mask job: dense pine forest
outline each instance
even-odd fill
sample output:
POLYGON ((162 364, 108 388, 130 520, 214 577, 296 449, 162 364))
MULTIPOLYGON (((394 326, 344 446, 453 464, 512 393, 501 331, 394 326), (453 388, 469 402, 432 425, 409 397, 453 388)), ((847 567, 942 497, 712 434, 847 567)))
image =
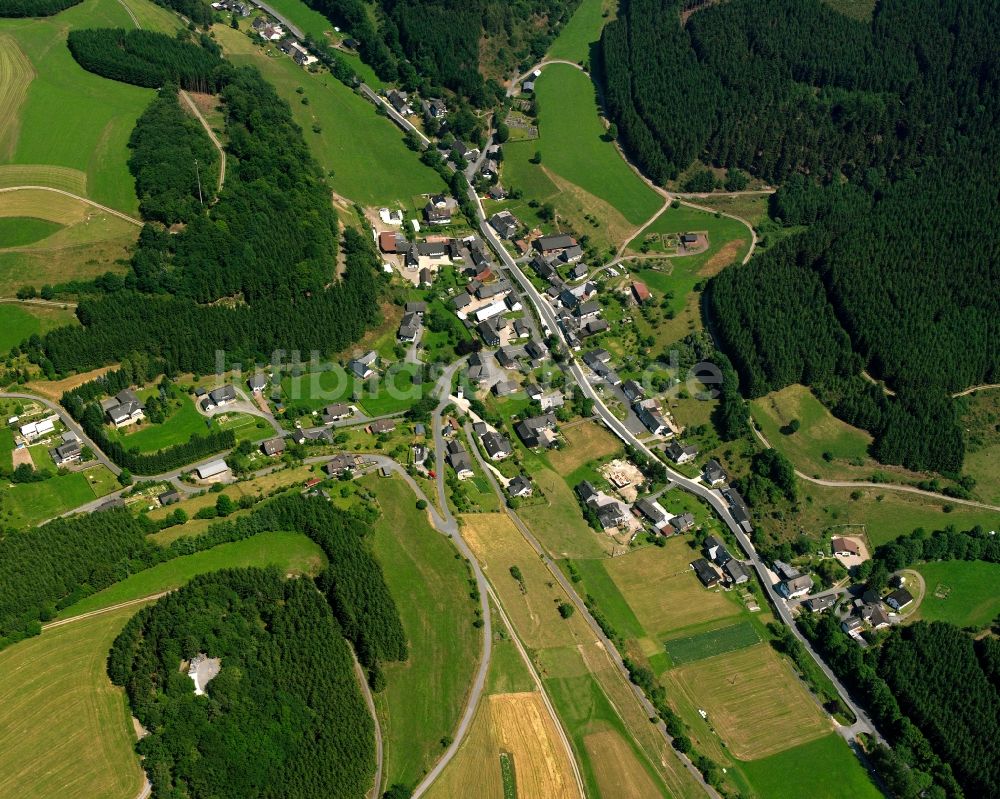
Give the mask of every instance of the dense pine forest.
POLYGON ((107 661, 111 682, 125 687, 133 713, 150 733, 137 744, 156 797, 224 798, 269 797, 295 799, 362 796, 370 786, 375 767, 374 726, 355 678, 351 654, 330 608, 309 578, 283 580, 276 570, 243 569, 203 575, 134 616, 116 640, 107 661), (206 696, 195 696, 192 680, 178 667, 201 653, 220 660, 220 672, 205 686, 206 696))
POLYGON ((569 19, 580 0, 516 0, 500 3, 483 0, 379 0, 374 22, 370 8, 363 0, 306 0, 307 4, 350 32, 359 43, 360 53, 383 80, 398 81, 406 88, 419 89, 426 95, 432 95, 445 86, 477 106, 484 107, 503 97, 503 89, 495 78, 484 78, 483 72, 505 75, 534 63, 542 57, 561 26, 569 19))
POLYGON ((994 38, 1000 19, 1000 6, 969 0, 886 0, 877 5, 871 24, 847 18, 817 0, 737 0, 697 11, 682 29, 678 3, 629 0, 602 38, 607 108, 630 155, 658 182, 674 178, 696 158, 718 166, 739 167, 781 186, 771 212, 788 225, 809 224, 807 232, 790 237, 744 266, 727 269, 709 285, 709 306, 719 342, 731 357, 747 396, 757 396, 795 382, 809 383, 837 415, 874 433, 873 455, 884 462, 956 474, 965 456, 950 394, 967 386, 1000 380, 1000 357, 992 343, 1000 338, 1000 229, 994 224, 1000 166, 1000 64, 994 38), (890 398, 860 377, 862 370, 886 381, 898 396, 890 398))
POLYGON ((169 225, 197 216, 202 204, 211 203, 216 193, 219 155, 199 122, 181 108, 176 90, 171 86, 161 90, 157 99, 146 109, 133 132, 129 144, 132 154, 129 160, 129 169, 134 176, 143 219, 169 225))
POLYGON ((0 0, 0 18, 44 17, 54 15, 83 1, 81 0, 0 0))
POLYGON ((201 36, 199 45, 173 38, 161 33, 141 30, 105 29, 86 29, 69 31, 67 43, 73 57, 84 69, 107 78, 150 88, 159 88, 168 83, 178 83, 182 88, 204 92, 216 92, 225 80, 223 66, 217 45, 206 35, 201 36))
MULTIPOLYGON (((220 94, 225 113, 230 158, 225 187, 212 206, 190 202, 183 161, 163 170, 146 168, 162 156, 171 129, 184 135, 175 142, 179 158, 201 147, 188 124, 179 132, 180 119, 157 98, 152 109, 141 117, 133 136, 134 154, 130 164, 143 197, 164 199, 170 216, 183 224, 181 232, 168 233, 162 224, 146 224, 132 258, 130 273, 123 280, 112 275, 93 284, 91 293, 80 301, 76 314, 84 326, 56 329, 39 345, 29 346, 29 355, 47 374, 66 373, 113 362, 136 351, 163 360, 170 371, 212 372, 220 351, 227 363, 268 362, 277 350, 328 353, 341 351, 378 320, 379 262, 370 241, 353 231, 345 232, 346 272, 335 278, 338 226, 328 187, 285 103, 255 69, 224 66, 211 74, 223 83, 220 94)), ((167 215, 167 208, 150 208, 151 220, 167 215)))

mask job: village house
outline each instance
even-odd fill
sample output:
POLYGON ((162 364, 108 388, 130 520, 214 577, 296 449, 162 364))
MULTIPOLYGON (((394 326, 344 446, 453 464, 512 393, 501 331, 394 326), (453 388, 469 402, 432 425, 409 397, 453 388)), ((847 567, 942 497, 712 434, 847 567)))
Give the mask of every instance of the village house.
POLYGON ((543 279, 547 280, 556 274, 555 268, 540 254, 536 254, 529 263, 533 270, 543 279))
POLYGON ((394 431, 396 427, 395 419, 389 418, 387 419, 380 419, 372 422, 369 428, 372 434, 376 435, 389 433, 394 431))
POLYGON ((538 251, 544 256, 555 256, 560 254, 566 249, 578 246, 577 242, 573 237, 566 234, 557 234, 555 235, 541 236, 535 241, 535 245, 538 251))
POLYGON ((462 480, 470 478, 474 476, 472 461, 470 456, 459 441, 453 440, 448 443, 447 448, 447 461, 455 471, 458 479, 462 480))
POLYGON ((487 432, 481 436, 481 441, 483 446, 492 461, 497 461, 502 460, 513 454, 513 450, 510 441, 496 432, 487 432))
POLYGON ((323 466, 323 471, 327 474, 334 477, 339 477, 349 472, 353 471, 356 467, 357 460, 356 456, 341 453, 336 455, 323 466))
POLYGON ((323 409, 322 418, 325 423, 331 423, 353 416, 354 412, 354 407, 345 403, 336 403, 327 406, 323 409))
POLYGON ((390 89, 386 95, 386 99, 395 111, 402 116, 408 116, 413 114, 413 110, 409 102, 409 98, 407 92, 394 89, 390 89))
POLYGON ((676 464, 680 465, 690 462, 697 456, 698 452, 697 448, 691 445, 683 445, 676 441, 672 441, 666 448, 665 452, 676 464))
POLYGON ((640 281, 633 281, 631 285, 631 291, 637 303, 642 304, 651 299, 651 294, 646 284, 640 281))
POLYGON ((841 623, 841 627, 844 632, 856 638, 859 638, 864 625, 860 618, 852 616, 847 618, 841 623))
POLYGON ((713 535, 708 535, 704 542, 704 549, 706 556, 718 565, 723 565, 732 558, 722 541, 717 537, 713 535))
POLYGON ((706 588, 717 585, 721 579, 719 574, 713 566, 708 561, 703 558, 699 558, 691 563, 697 577, 706 588))
POLYGON ((397 333, 397 338, 402 342, 411 343, 415 341, 419 335, 421 328, 421 323, 420 316, 414 313, 407 313, 402 318, 397 333))
POLYGON ((870 625, 872 629, 877 630, 889 627, 891 623, 889 618, 879 603, 872 603, 864 606, 861 610, 861 618, 870 625))
POLYGON ((231 404, 239 400, 239 396, 232 385, 227 384, 209 391, 207 397, 201 401, 203 410, 208 411, 231 404))
POLYGON ((505 397, 514 394, 518 389, 517 383, 509 380, 502 379, 495 382, 490 391, 497 397, 505 397))
POLYGON ((82 456, 82 447, 80 441, 75 437, 49 450, 49 453, 53 460, 56 466, 60 467, 80 460, 82 456))
POLYGON ((588 481, 584 480, 575 486, 574 490, 583 504, 588 505, 593 505, 597 503, 600 497, 599 493, 593 485, 588 481))
POLYGON ((285 450, 285 442, 283 438, 279 437, 264 440, 261 444, 261 450, 263 454, 269 457, 276 457, 281 455, 285 450))
POLYGON ((545 358, 548 352, 545 346, 542 342, 536 340, 532 340, 525 345, 525 354, 534 361, 539 361, 545 358))
POLYGON ((479 158, 480 150, 470 145, 459 139, 455 139, 451 147, 451 154, 454 159, 462 159, 470 163, 475 161, 479 158))
POLYGON ((437 98, 432 98, 422 101, 422 108, 425 119, 432 120, 443 120, 447 114, 447 106, 443 99, 437 98))
POLYGON ((479 322, 476 328, 484 343, 488 346, 499 346, 501 340, 500 335, 495 325, 490 320, 485 320, 479 322))
POLYGON ((453 212, 457 207, 457 202, 453 199, 442 194, 431 196, 428 202, 424 207, 423 211, 426 222, 433 225, 448 225, 452 223, 453 212))
POLYGON ((532 483, 523 476, 519 475, 513 478, 507 486, 507 490, 510 496, 519 498, 530 497, 533 492, 532 483))
POLYGON ((159 494, 157 498, 160 505, 164 507, 180 502, 182 497, 180 492, 175 488, 171 488, 159 494))
POLYGON ((563 406, 565 401, 565 397, 561 391, 555 390, 548 392, 543 391, 537 384, 529 384, 525 390, 531 400, 538 403, 542 411, 546 411, 556 409, 563 406))
MULTIPOLYGON (((20 436, 27 441, 32 441, 53 432, 55 428, 55 424, 59 417, 53 414, 43 419, 25 424, 20 426, 19 431, 20 436)), ((102 408, 109 402, 113 403, 117 400, 111 399, 102 403, 102 408)))
POLYGON ((723 566, 723 571, 731 584, 736 585, 742 584, 748 582, 750 578, 749 573, 744 565, 740 561, 731 558, 723 566))
POLYGON ((807 575, 800 575, 800 576, 785 580, 779 583, 777 589, 786 599, 794 599, 805 595, 813 588, 814 584, 813 579, 807 575))
POLYGON ((661 411, 659 405, 655 399, 647 399, 634 403, 633 409, 641 423, 654 435, 666 435, 672 433, 670 426, 661 411))
POLYGON ((653 527, 659 532, 663 532, 670 525, 670 516, 658 502, 647 498, 643 498, 636 501, 633 507, 637 511, 650 522, 653 527))
POLYGON ((621 388, 629 402, 632 403, 644 398, 645 392, 641 385, 636 380, 628 380, 623 383, 621 388))
POLYGON ((900 611, 913 602, 913 597, 907 589, 901 587, 895 590, 888 595, 885 600, 887 604, 895 610, 900 611))
POLYGON ((554 445, 557 439, 555 431, 557 421, 555 415, 551 413, 541 415, 525 419, 515 424, 515 431, 528 448, 544 447, 548 448, 554 445))
POLYGON ((705 483, 712 487, 722 485, 728 481, 728 476, 717 460, 711 459, 705 465, 702 470, 702 476, 705 483))
MULTIPOLYGON (((102 401, 101 406, 109 422, 117 428, 125 427, 145 418, 145 406, 131 389, 125 389, 117 394, 112 398, 102 401)), ((42 435, 52 429, 42 430, 42 423, 38 423, 38 430, 37 435, 42 435)))
POLYGON ((674 516, 670 521, 671 526, 676 533, 683 533, 691 529, 695 526, 695 520, 693 515, 690 512, 674 516))
POLYGON ((358 378, 365 380, 375 374, 375 367, 378 360, 378 354, 373 350, 358 357, 351 359, 348 363, 348 371, 358 378))
POLYGON ((814 597, 807 600, 802 604, 811 612, 819 612, 833 607, 836 603, 836 596, 828 594, 823 596, 814 597))
POLYGON ((407 239, 399 233, 394 231, 385 231, 380 233, 378 239, 381 252, 389 254, 405 253, 409 247, 407 239))
POLYGON ((859 547, 856 541, 845 537, 834 537, 831 542, 831 548, 834 555, 842 557, 857 556, 859 553, 859 547))
POLYGON ((618 527, 624 524, 627 520, 627 514, 622 504, 617 501, 611 501, 597 507, 596 512, 597 518, 604 530, 618 527))
POLYGON ((744 532, 749 533, 752 531, 752 527, 749 509, 742 497, 735 489, 730 488, 723 492, 723 496, 729 504, 729 510, 736 523, 740 525, 744 532))
POLYGON ((303 445, 308 443, 317 442, 332 443, 332 436, 328 428, 311 428, 306 430, 298 429, 294 430, 290 435, 291 440, 298 445, 303 445))
POLYGON ((267 375, 259 372, 253 375, 246 381, 249 389, 253 394, 258 394, 262 393, 269 383, 269 379, 267 375))
POLYGON ((404 308, 405 314, 414 314, 419 317, 423 317, 426 311, 427 304, 423 301, 410 301, 405 304, 404 308))

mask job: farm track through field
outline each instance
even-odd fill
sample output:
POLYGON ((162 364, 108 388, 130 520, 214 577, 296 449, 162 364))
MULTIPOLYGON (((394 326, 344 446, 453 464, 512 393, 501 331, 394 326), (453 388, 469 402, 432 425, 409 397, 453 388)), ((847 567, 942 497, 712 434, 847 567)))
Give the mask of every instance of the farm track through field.
POLYGON ((156 600, 164 596, 169 592, 165 591, 147 596, 112 605, 67 618, 47 623, 41 626, 43 631, 60 627, 96 616, 111 612, 128 607, 156 600))
MULTIPOLYGON (((841 488, 868 488, 909 493, 928 497, 941 501, 985 509, 1000 513, 1000 507, 975 500, 956 498, 918 488, 913 486, 890 483, 878 483, 867 481, 835 480, 815 478, 795 469, 795 475, 799 478, 813 484, 826 487, 841 488)), ((756 436, 763 446, 769 450, 773 447, 761 431, 751 425, 756 436)))
POLYGON ((79 201, 87 204, 137 226, 142 227, 143 222, 122 212, 96 202, 93 200, 65 190, 47 186, 31 185, 22 185, 3 188, 0 188, 0 193, 4 193, 25 190, 37 190, 53 192, 79 201))

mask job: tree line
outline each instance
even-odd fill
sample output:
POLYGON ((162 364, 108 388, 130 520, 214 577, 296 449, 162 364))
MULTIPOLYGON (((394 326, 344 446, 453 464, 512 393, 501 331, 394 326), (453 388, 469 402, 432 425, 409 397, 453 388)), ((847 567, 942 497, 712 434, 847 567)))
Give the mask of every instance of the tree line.
POLYGON ((771 213, 786 224, 812 226, 757 255, 752 266, 727 269, 709 283, 709 305, 722 347, 733 361, 745 393, 752 398, 795 382, 812 385, 820 399, 841 418, 870 430, 875 439, 871 454, 882 461, 955 475, 965 454, 950 394, 967 386, 1000 379, 1000 356, 991 344, 1000 334, 996 288, 1000 274, 1000 232, 990 223, 1000 171, 1000 82, 996 49, 990 45, 1000 17, 997 6, 964 0, 888 0, 877 5, 871 25, 848 18, 818 0, 739 0, 702 9, 680 28, 678 3, 631 0, 602 38, 606 103, 626 149, 655 181, 676 178, 696 157, 717 167, 741 168, 782 186, 772 200, 771 213), (859 376, 863 369, 887 382, 897 396, 884 397, 859 376))
POLYGON ((168 86, 160 90, 157 99, 150 104, 138 121, 129 141, 131 155, 127 164, 134 177, 142 215, 144 219, 170 225, 198 215, 202 206, 213 201, 217 187, 218 153, 200 123, 181 108, 176 87, 168 86))
POLYGON ((0 0, 0 18, 48 17, 80 3, 83 0, 0 0))
POLYGON ((143 609, 131 619, 113 643, 108 659, 108 673, 113 683, 125 687, 131 711, 149 733, 136 744, 156 796, 218 797, 359 797, 370 787, 375 768, 374 725, 356 680, 350 651, 328 604, 309 578, 285 580, 273 569, 233 569, 197 576, 187 585, 143 609), (201 654, 221 660, 219 673, 206 685, 206 696, 195 696, 192 680, 178 667, 201 654))
POLYGON ((217 92, 224 81, 224 65, 219 55, 218 46, 203 33, 199 45, 186 40, 187 32, 181 31, 182 38, 172 38, 162 33, 138 29, 127 30, 106 28, 73 30, 68 33, 67 44, 75 60, 86 70, 107 78, 150 88, 160 88, 169 83, 179 84, 182 88, 202 92, 217 92))
MULTIPOLYGON (((227 363, 269 360, 276 351, 342 351, 378 319, 379 262, 371 242, 355 231, 345 232, 346 274, 336 278, 337 219, 323 175, 310 153, 287 105, 253 68, 225 68, 222 95, 231 158, 225 187, 212 207, 180 203, 172 207, 186 227, 172 235, 157 223, 144 226, 125 279, 108 276, 92 285, 94 293, 81 299, 76 313, 83 326, 53 330, 38 347, 29 347, 29 356, 48 374, 67 373, 113 362, 132 352, 144 352, 163 360, 170 371, 214 371, 219 352, 227 363)), ((143 186, 148 196, 177 197, 176 169, 159 172, 155 169, 142 172, 143 186)), ((140 118, 134 142, 162 142, 164 117, 155 113, 140 118)))

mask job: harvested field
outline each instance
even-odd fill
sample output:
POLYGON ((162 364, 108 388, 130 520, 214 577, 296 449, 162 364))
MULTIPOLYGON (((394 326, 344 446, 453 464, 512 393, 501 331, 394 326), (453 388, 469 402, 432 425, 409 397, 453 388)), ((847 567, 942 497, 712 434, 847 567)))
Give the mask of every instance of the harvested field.
POLYGON ((662 796, 655 783, 636 760, 635 755, 622 738, 609 730, 588 734, 584 739, 584 744, 595 766, 595 773, 602 795, 619 799, 654 799, 662 796))
POLYGON ((491 513, 462 515, 463 534, 495 588, 506 610, 526 646, 530 648, 572 646, 576 642, 569 625, 559 623, 556 604, 565 599, 558 587, 548 587, 553 581, 551 574, 505 514, 491 513), (509 572, 510 566, 517 566, 523 575, 524 593, 509 572))
POLYGON ((688 565, 699 555, 680 538, 673 538, 663 547, 646 547, 605 562, 605 568, 630 606, 645 631, 654 638, 661 638, 673 630, 739 614, 741 608, 722 593, 704 589, 688 565))
POLYGON ((499 760, 500 749, 495 733, 488 697, 480 702, 473 721, 456 755, 426 793, 427 799, 452 799, 456 797, 474 796, 480 799, 505 799, 499 760))
POLYGON ((490 712, 496 735, 502 749, 513 757, 518 799, 567 799, 580 796, 569 759, 554 723, 537 693, 518 693, 490 696, 490 712))
POLYGON ((28 88, 35 74, 32 64, 12 37, 0 34, 0 108, 5 109, 0 119, 0 158, 7 159, 11 157, 16 143, 20 120, 19 110, 27 94, 28 88))
POLYGON ((0 188, 8 188, 18 186, 38 185, 61 189, 82 196, 87 196, 87 174, 80 170, 68 167, 33 164, 8 164, 0 166, 0 188))
POLYGON ((44 397, 57 401, 61 398, 62 394, 100 377, 112 370, 117 368, 117 364, 98 368, 87 372, 74 375, 59 381, 34 381, 26 385, 30 390, 44 397))
POLYGON ((99 210, 88 204, 70 197, 53 192, 37 189, 24 189, 17 191, 0 192, 0 217, 28 217, 47 220, 65 225, 70 225, 82 222, 90 216, 102 215, 99 210))
POLYGON ((34 469, 35 467, 29 447, 20 448, 14 449, 11 454, 12 462, 12 468, 15 469, 22 465, 26 465, 34 469))
POLYGON ((694 706, 707 712, 709 722, 736 758, 746 760, 762 758, 818 738, 830 731, 830 722, 802 682, 795 677, 791 670, 767 644, 761 644, 739 651, 717 656, 671 670, 664 675, 669 696, 675 690, 694 706))

